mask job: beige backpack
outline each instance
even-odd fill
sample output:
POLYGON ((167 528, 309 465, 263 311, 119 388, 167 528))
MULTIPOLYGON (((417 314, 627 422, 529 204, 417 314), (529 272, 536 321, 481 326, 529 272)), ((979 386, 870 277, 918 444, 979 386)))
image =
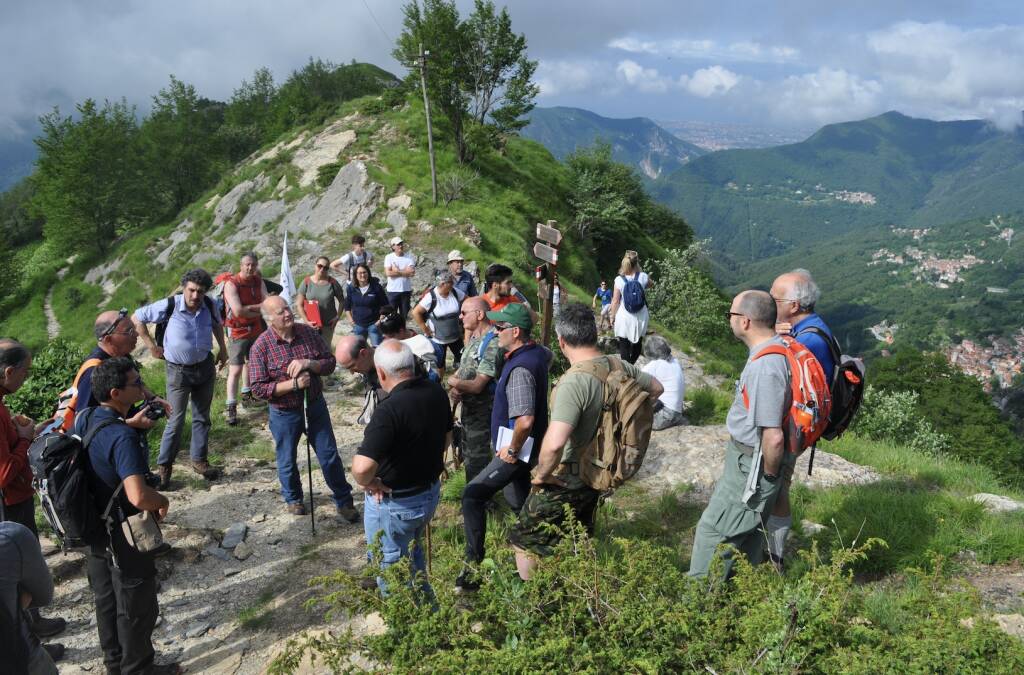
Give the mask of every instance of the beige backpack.
POLYGON ((602 416, 594 438, 580 453, 577 459, 580 479, 592 488, 603 492, 616 489, 638 472, 645 457, 653 426, 653 400, 634 378, 629 376, 618 358, 609 356, 607 360, 609 366, 605 367, 596 360, 589 360, 572 366, 566 373, 587 373, 603 383, 604 393, 602 416))

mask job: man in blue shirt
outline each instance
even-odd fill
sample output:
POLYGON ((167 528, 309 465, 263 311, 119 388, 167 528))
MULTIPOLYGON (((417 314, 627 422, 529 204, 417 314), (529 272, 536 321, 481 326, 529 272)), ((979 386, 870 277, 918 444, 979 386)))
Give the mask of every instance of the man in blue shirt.
POLYGON ((462 292, 466 298, 473 297, 478 294, 473 275, 464 269, 464 259, 460 250, 455 249, 449 252, 447 259, 447 266, 454 278, 454 288, 462 292))
POLYGON ((612 325, 610 312, 612 303, 613 293, 612 289, 608 288, 606 281, 602 280, 599 287, 596 289, 595 294, 592 300, 592 308, 596 309, 597 302, 601 301, 601 310, 600 319, 598 327, 599 331, 611 330, 612 325))
POLYGON ((209 274, 200 268, 188 272, 182 278, 182 293, 137 309, 132 318, 137 333, 152 354, 166 361, 167 397, 172 409, 161 442, 157 469, 161 489, 169 489, 172 466, 178 452, 187 407, 191 398, 192 428, 190 453, 193 470, 208 480, 218 478, 219 471, 211 467, 207 460, 209 431, 211 426, 210 415, 217 369, 226 365, 228 357, 220 315, 206 295, 213 283, 209 274), (146 327, 150 324, 165 324, 163 344, 158 346, 146 327), (216 368, 212 352, 212 343, 215 338, 219 347, 216 368))
MULTIPOLYGON (((808 270, 797 269, 781 275, 773 282, 770 293, 777 306, 776 333, 791 335, 810 350, 821 366, 831 386, 834 379, 836 365, 830 343, 833 339, 831 330, 815 312, 815 306, 820 297, 820 291, 808 270)), ((784 475, 779 495, 767 524, 769 551, 772 561, 781 569, 785 544, 792 522, 789 495, 789 491, 792 475, 784 475)))
MULTIPOLYGON (((88 480, 95 499, 94 506, 101 514, 113 500, 111 513, 116 523, 142 511, 152 511, 160 521, 165 517, 169 506, 167 498, 151 487, 147 452, 139 442, 138 434, 123 421, 133 405, 142 399, 144 386, 133 360, 128 357, 113 357, 96 366, 92 375, 92 391, 100 406, 80 411, 76 418, 75 432, 83 438, 100 424, 88 447, 89 459, 88 480)), ((158 616, 156 570, 152 554, 139 553, 127 542, 120 526, 115 524, 90 544, 87 568, 90 585, 95 595, 97 628, 107 672, 155 673, 178 672, 177 665, 155 666, 151 636, 158 616)))

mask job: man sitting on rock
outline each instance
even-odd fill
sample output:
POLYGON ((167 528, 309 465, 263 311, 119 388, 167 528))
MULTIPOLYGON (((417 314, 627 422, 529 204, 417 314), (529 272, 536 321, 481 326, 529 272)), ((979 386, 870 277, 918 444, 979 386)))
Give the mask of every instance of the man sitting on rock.
POLYGON ((768 345, 785 343, 775 334, 776 304, 770 295, 762 291, 745 291, 734 298, 729 313, 730 326, 735 336, 748 347, 750 356, 741 374, 726 425, 731 437, 726 449, 724 471, 696 528, 689 574, 696 577, 705 577, 720 544, 730 545, 721 551, 726 579, 732 575, 734 560, 733 546, 754 565, 763 561, 764 526, 774 507, 782 481, 792 475, 794 456, 786 452, 782 427, 790 405, 790 374, 786 357, 779 354, 768 354, 756 359, 752 358, 768 345))
POLYGON ((254 395, 270 402, 270 429, 275 441, 278 476, 288 512, 294 515, 305 515, 301 480, 296 463, 297 446, 302 435, 306 434, 314 449, 326 482, 332 492, 338 515, 349 523, 358 522, 359 514, 353 505, 352 490, 345 477, 323 391, 321 378, 334 372, 336 363, 317 330, 313 327, 295 322, 293 313, 283 298, 273 295, 263 302, 261 312, 270 329, 264 332, 251 347, 250 380, 254 395))
MULTIPOLYGON (((400 341, 388 339, 375 350, 374 360, 377 377, 389 396, 378 405, 365 431, 363 441, 352 463, 352 476, 365 489, 364 522, 367 544, 371 545, 380 535, 382 550, 381 568, 387 568, 403 557, 410 557, 421 588, 432 599, 433 592, 425 576, 426 569, 422 538, 437 506, 440 489, 439 477, 444 468, 443 459, 453 425, 447 396, 441 386, 415 374, 415 358, 410 348, 400 341)), ((378 578, 380 589, 386 590, 382 579, 378 578)))

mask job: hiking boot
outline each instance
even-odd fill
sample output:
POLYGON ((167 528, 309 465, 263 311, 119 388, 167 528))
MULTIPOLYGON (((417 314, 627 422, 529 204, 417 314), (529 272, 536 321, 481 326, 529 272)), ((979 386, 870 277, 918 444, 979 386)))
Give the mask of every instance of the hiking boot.
POLYGON ((480 587, 480 582, 474 578, 476 576, 468 569, 464 569, 457 578, 455 582, 455 591, 461 593, 476 592, 480 587))
POLYGON ((212 467, 206 460, 192 461, 192 470, 201 475, 206 480, 211 481, 217 479, 220 475, 219 469, 212 467))
POLYGON ((173 549, 172 545, 167 542, 163 542, 149 553, 154 557, 158 557, 163 556, 171 552, 173 549))
POLYGON ((149 672, 153 675, 178 675, 183 672, 179 663, 172 663, 170 664, 163 664, 161 665, 153 664, 149 672))
POLYGON ((171 478, 172 468, 172 464, 161 464, 157 466, 156 473, 159 479, 159 483, 156 488, 159 490, 169 490, 171 478))
POLYGON ((295 503, 291 503, 286 505, 286 509, 289 514, 297 516, 302 516, 306 514, 306 511, 303 503, 299 502, 295 503))
POLYGON ((41 644, 41 646, 55 663, 63 659, 65 652, 65 646, 60 643, 51 643, 47 644, 41 644))
POLYGON ((64 631, 67 624, 64 618, 48 618, 40 617, 37 609, 29 612, 32 620, 30 627, 31 632, 38 637, 42 638, 54 636, 64 631))
POLYGON ((375 590, 378 588, 377 579, 378 578, 370 576, 372 577, 360 577, 359 584, 361 589, 366 590, 375 590))
POLYGON ((346 505, 337 507, 337 515, 349 523, 356 523, 362 518, 359 512, 352 504, 346 505))
POLYGON ((256 398, 251 391, 243 391, 240 397, 240 401, 243 407, 247 408, 252 407, 259 407, 267 404, 265 401, 256 398))
POLYGON ((781 557, 769 552, 768 557, 769 561, 775 569, 779 574, 784 574, 785 568, 784 559, 781 557))
POLYGON ((229 426, 234 426, 238 424, 237 403, 233 402, 226 404, 225 412, 226 422, 229 426))

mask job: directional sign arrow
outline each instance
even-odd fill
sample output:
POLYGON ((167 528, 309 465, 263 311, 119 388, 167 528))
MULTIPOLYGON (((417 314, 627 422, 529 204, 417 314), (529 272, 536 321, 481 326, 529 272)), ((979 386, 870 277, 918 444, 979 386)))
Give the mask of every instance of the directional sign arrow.
POLYGON ((537 242, 534 247, 533 252, 536 257, 551 264, 557 264, 558 257, 558 253, 556 249, 543 243, 537 242))
POLYGON ((561 242, 562 236, 561 232, 555 228, 550 226, 537 223, 536 228, 536 237, 542 241, 558 246, 561 242))

